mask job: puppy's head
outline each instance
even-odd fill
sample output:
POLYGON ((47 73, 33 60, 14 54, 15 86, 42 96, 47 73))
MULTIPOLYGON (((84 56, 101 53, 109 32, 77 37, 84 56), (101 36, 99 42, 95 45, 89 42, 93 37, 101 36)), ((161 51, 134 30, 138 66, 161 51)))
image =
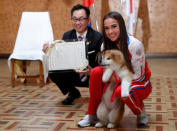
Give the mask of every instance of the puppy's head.
POLYGON ((103 52, 101 56, 102 56, 101 63, 102 66, 106 68, 108 68, 115 69, 120 67, 125 64, 124 58, 122 52, 118 50, 114 49, 115 50, 107 50, 104 52, 103 52))

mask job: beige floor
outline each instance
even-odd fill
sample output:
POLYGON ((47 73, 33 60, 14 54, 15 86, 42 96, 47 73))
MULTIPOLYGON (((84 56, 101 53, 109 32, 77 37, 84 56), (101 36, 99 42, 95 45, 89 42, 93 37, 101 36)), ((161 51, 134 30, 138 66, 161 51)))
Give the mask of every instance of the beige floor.
MULTIPOLYGON (((103 128, 98 129, 94 127, 84 128, 77 128, 77 122, 87 113, 88 101, 89 97, 88 88, 79 88, 83 97, 75 101, 74 105, 68 106, 63 106, 61 102, 65 97, 60 92, 55 84, 51 82, 42 88, 40 88, 37 84, 34 86, 29 84, 25 85, 22 84, 17 86, 14 88, 11 87, 10 78, 10 72, 7 63, 7 59, 0 59, 0 131, 8 130, 13 131, 76 131, 81 130, 86 131, 91 130, 106 131, 110 130, 103 128)), ((149 122, 148 127, 144 128, 137 128, 136 123, 136 117, 126 106, 126 111, 123 119, 119 127, 115 129, 111 129, 111 131, 173 131, 177 130, 177 76, 177 59, 174 58, 170 59, 148 59, 149 66, 152 72, 152 76, 151 80, 153 89, 151 94, 145 101, 145 107, 149 117, 149 122)), ((32 63, 30 68, 29 73, 36 73, 37 71, 36 63, 32 63)), ((29 81, 35 83, 37 81, 29 81)))
POLYGON ((148 63, 152 72, 152 76, 164 76, 162 75, 167 76, 176 77, 177 75, 177 58, 165 59, 166 58, 157 59, 153 58, 155 59, 148 59, 148 63))

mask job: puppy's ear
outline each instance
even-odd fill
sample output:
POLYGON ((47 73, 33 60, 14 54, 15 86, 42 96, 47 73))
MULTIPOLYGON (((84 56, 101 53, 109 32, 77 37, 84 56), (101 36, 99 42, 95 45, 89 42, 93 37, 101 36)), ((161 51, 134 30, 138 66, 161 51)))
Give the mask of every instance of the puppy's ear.
POLYGON ((100 64, 102 59, 102 55, 100 51, 97 55, 96 59, 98 63, 99 64, 100 64))
POLYGON ((122 52, 118 51, 117 51, 113 53, 114 55, 114 61, 119 64, 123 64, 124 62, 124 58, 122 52))
POLYGON ((117 52, 111 52, 111 55, 112 59, 117 60, 121 59, 121 57, 119 53, 117 52))
POLYGON ((104 56, 105 51, 102 51, 98 53, 97 56, 96 61, 97 59, 98 64, 100 64, 102 60, 103 54, 104 56))

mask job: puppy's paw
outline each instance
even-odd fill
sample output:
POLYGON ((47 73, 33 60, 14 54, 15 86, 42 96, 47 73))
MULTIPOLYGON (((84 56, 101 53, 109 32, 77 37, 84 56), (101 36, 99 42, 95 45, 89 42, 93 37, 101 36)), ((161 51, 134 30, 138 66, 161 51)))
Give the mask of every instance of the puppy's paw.
POLYGON ((111 76, 113 72, 112 70, 108 68, 108 69, 105 70, 102 77, 102 81, 105 83, 108 82, 111 77, 111 76))
POLYGON ((121 90, 121 97, 125 99, 128 97, 129 97, 129 89, 125 89, 128 87, 122 87, 121 90))
POLYGON ((128 82, 127 80, 122 80, 121 87, 122 85, 121 92, 121 97, 123 98, 127 98, 129 95, 129 91, 131 83, 132 82, 128 82))
POLYGON ((116 127, 116 125, 112 123, 108 123, 107 128, 111 129, 116 127))
POLYGON ((122 93, 121 96, 124 100, 125 99, 129 97, 129 92, 124 93, 126 92, 122 93))
POLYGON ((98 128, 104 127, 106 125, 103 123, 99 122, 95 124, 95 127, 98 128))

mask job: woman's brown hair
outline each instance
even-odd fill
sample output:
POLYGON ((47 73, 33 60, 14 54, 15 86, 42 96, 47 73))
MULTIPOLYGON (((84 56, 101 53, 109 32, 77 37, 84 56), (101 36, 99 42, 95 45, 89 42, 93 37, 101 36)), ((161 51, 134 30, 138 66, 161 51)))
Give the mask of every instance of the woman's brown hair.
POLYGON ((130 71, 134 72, 132 66, 130 58, 130 56, 128 48, 128 35, 126 29, 125 23, 123 18, 120 13, 113 11, 115 12, 110 12, 105 15, 103 19, 102 31, 103 33, 104 49, 105 50, 115 49, 119 49, 123 53, 126 63, 126 64, 130 71), (106 35, 104 26, 104 22, 107 18, 111 18, 116 20, 119 26, 120 31, 120 35, 118 40, 114 42, 109 39, 106 35), (117 46, 118 42, 120 45, 120 49, 117 46))

